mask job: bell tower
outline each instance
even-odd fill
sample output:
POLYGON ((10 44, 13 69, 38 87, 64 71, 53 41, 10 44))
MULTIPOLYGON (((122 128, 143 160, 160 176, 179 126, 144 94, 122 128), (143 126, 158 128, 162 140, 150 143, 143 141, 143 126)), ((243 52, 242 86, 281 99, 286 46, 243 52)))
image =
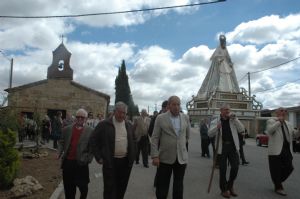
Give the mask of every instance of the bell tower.
POLYGON ((48 67, 47 78, 48 79, 66 79, 73 80, 73 70, 70 66, 70 61, 71 53, 67 50, 63 42, 53 51, 53 57, 52 64, 48 67))

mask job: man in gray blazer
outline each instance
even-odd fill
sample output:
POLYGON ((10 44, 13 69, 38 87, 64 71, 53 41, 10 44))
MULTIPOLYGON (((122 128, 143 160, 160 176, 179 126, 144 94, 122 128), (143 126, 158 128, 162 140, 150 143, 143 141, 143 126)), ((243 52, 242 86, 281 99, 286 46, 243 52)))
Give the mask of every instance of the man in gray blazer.
POLYGON ((64 128, 62 131, 61 139, 59 141, 59 147, 57 156, 58 160, 60 157, 62 161, 62 169, 64 190, 66 199, 75 199, 76 193, 76 187, 78 187, 81 194, 80 199, 86 199, 88 192, 88 183, 90 182, 89 173, 89 169, 88 164, 92 161, 93 157, 89 144, 89 140, 93 129, 86 125, 87 113, 84 109, 79 109, 76 113, 75 123, 64 128))
POLYGON ((157 199, 165 199, 167 198, 170 180, 173 171, 173 199, 183 199, 183 181, 186 167, 188 160, 188 156, 187 145, 189 137, 190 131, 190 123, 188 117, 182 113, 180 113, 180 101, 179 97, 175 96, 171 96, 168 101, 169 110, 165 113, 158 115, 155 123, 153 133, 151 139, 151 156, 153 161, 153 165, 158 166, 157 174, 156 195, 157 199))
POLYGON ((267 126, 266 131, 269 136, 268 148, 269 160, 269 167, 272 180, 274 184, 276 193, 283 196, 287 195, 283 187, 282 183, 287 179, 294 169, 292 163, 292 159, 293 159, 291 151, 292 151, 291 146, 292 141, 294 136, 299 136, 299 131, 296 131, 291 124, 287 121, 285 119, 287 115, 287 110, 281 107, 276 110, 276 118, 270 119, 267 122, 267 126))

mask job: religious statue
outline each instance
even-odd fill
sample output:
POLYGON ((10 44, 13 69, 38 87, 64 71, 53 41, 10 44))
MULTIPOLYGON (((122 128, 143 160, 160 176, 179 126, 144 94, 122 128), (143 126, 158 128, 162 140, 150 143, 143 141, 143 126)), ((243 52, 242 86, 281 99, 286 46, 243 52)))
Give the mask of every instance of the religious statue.
POLYGON ((209 70, 206 76, 198 93, 197 97, 208 99, 217 91, 235 93, 240 93, 239 87, 231 59, 226 47, 226 39, 225 35, 220 35, 219 38, 220 44, 214 52, 210 59, 212 62, 209 70))

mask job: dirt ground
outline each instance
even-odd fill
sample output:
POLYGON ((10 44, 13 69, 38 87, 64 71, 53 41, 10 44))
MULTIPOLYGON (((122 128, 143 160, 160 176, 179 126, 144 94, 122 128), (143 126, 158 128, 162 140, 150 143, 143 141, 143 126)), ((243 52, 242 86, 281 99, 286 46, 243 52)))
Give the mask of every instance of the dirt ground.
MULTIPOLYGON (((20 170, 17 178, 22 178, 28 175, 32 176, 38 180, 40 184, 45 188, 37 192, 30 196, 21 198, 28 199, 45 199, 50 198, 51 195, 57 187, 61 181, 61 177, 60 160, 55 160, 55 151, 48 149, 39 149, 42 151, 47 151, 49 156, 31 159, 26 159, 20 158, 20 170)), ((0 199, 12 198, 9 191, 0 190, 0 199)))

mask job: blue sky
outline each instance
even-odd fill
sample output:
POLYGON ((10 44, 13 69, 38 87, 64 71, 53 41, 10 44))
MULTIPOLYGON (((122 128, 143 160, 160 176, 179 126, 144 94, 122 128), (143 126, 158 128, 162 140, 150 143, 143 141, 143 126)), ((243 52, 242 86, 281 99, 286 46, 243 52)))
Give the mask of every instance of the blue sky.
MULTIPOLYGON (((142 13, 96 16, 66 19, 59 18, 51 19, 8 19, 0 18, 0 49, 4 52, 5 56, 14 58, 14 72, 13 87, 45 79, 47 69, 52 61, 52 51, 61 43, 61 34, 65 37, 64 42, 68 50, 72 53, 71 66, 74 70, 74 80, 93 89, 103 92, 111 96, 111 102, 114 103, 114 80, 122 59, 126 61, 131 88, 135 103, 141 108, 148 108, 152 111, 155 104, 159 104, 170 95, 178 95, 182 100, 183 106, 190 99, 192 95, 196 95, 210 66, 210 56, 218 45, 218 35, 223 32, 227 38, 229 51, 239 80, 248 72, 252 72, 273 66, 300 56, 300 1, 294 0, 256 0, 248 1, 229 0, 220 3, 173 10, 155 11, 142 13)), ((126 2, 119 0, 104 1, 62 0, 45 2, 41 0, 23 0, 21 5, 17 0, 1 0, 0 5, 0 15, 55 15, 93 13, 159 7, 192 3, 198 1, 186 0, 167 0, 163 1, 155 0, 130 0, 126 2)), ((299 59, 284 66, 252 75, 252 91, 263 104, 265 108, 275 108, 279 106, 299 106, 300 81, 287 83, 298 79, 300 72, 299 59), (281 84, 286 84, 282 88, 276 89, 281 84), (270 91, 258 92, 274 88, 270 91)), ((2 94, 8 84, 9 62, 0 54, 0 89, 2 94)), ((245 78, 239 82, 241 87, 247 88, 247 82, 245 78)))

